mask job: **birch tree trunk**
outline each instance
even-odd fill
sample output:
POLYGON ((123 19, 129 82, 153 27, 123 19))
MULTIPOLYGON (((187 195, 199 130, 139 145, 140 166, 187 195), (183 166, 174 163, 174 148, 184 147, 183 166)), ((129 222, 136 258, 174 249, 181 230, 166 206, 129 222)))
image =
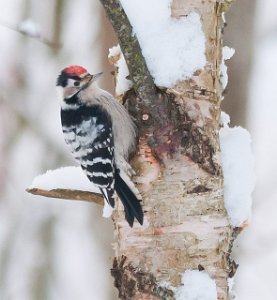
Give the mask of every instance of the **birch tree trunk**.
POLYGON ((180 274, 188 270, 205 270, 216 283, 218 299, 229 299, 227 279, 235 273, 236 264, 229 259, 235 232, 230 225, 224 206, 223 191, 223 178, 220 160, 220 151, 218 134, 220 113, 220 103, 222 96, 222 88, 219 80, 222 44, 222 12, 227 10, 232 1, 172 0, 172 18, 179 18, 195 11, 201 16, 202 26, 206 39, 206 52, 207 64, 203 69, 198 71, 189 80, 181 81, 171 90, 154 92, 153 88, 149 86, 148 75, 145 75, 148 92, 142 93, 143 88, 138 82, 134 72, 144 72, 142 68, 134 66, 131 62, 130 53, 141 50, 126 41, 131 31, 122 30, 122 23, 127 22, 122 15, 122 9, 117 10, 117 1, 109 0, 101 0, 117 34, 134 83, 134 89, 124 96, 130 112, 135 116, 139 130, 139 141, 136 154, 131 163, 137 173, 133 179, 142 194, 145 218, 143 227, 136 225, 131 229, 125 221, 122 206, 115 215, 115 256, 112 271, 120 299, 175 299, 174 291, 159 284, 167 281, 171 286, 178 287, 182 283, 180 274))

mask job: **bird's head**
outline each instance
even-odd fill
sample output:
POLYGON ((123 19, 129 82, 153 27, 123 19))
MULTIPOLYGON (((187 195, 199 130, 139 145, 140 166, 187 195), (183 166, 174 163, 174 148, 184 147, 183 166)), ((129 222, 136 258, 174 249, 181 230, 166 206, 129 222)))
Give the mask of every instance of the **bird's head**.
POLYGON ((97 73, 99 74, 92 75, 84 68, 80 66, 75 65, 64 68, 63 70, 62 70, 57 79, 57 84, 56 82, 57 87, 60 87, 63 91, 63 98, 67 99, 71 97, 80 91, 87 88, 89 86, 103 74, 101 73, 97 73))

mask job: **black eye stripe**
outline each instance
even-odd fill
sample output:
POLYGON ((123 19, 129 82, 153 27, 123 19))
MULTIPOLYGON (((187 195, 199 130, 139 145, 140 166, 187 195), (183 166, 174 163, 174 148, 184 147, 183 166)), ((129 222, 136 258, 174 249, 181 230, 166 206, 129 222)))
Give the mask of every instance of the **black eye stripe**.
POLYGON ((68 79, 72 79, 78 81, 81 79, 79 76, 71 76, 62 71, 60 75, 58 76, 56 84, 58 86, 66 87, 68 83, 68 79))

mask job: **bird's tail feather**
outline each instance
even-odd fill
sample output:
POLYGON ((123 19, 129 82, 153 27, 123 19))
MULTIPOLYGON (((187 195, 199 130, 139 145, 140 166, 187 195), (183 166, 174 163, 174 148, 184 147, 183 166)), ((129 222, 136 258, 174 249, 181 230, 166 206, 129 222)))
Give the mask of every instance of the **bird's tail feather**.
POLYGON ((132 227, 134 222, 134 218, 136 218, 141 225, 143 224, 143 213, 141 205, 139 201, 134 193, 120 176, 119 172, 116 172, 115 177, 115 189, 124 206, 126 219, 130 226, 132 227))

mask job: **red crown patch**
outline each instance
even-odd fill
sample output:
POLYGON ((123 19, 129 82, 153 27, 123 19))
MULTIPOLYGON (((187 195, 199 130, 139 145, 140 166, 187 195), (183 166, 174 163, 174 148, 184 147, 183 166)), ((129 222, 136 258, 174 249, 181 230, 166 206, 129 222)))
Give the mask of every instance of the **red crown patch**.
POLYGON ((63 71, 67 74, 71 76, 76 76, 80 77, 82 75, 86 73, 88 73, 88 71, 84 68, 80 66, 74 65, 72 66, 66 67, 63 71))

